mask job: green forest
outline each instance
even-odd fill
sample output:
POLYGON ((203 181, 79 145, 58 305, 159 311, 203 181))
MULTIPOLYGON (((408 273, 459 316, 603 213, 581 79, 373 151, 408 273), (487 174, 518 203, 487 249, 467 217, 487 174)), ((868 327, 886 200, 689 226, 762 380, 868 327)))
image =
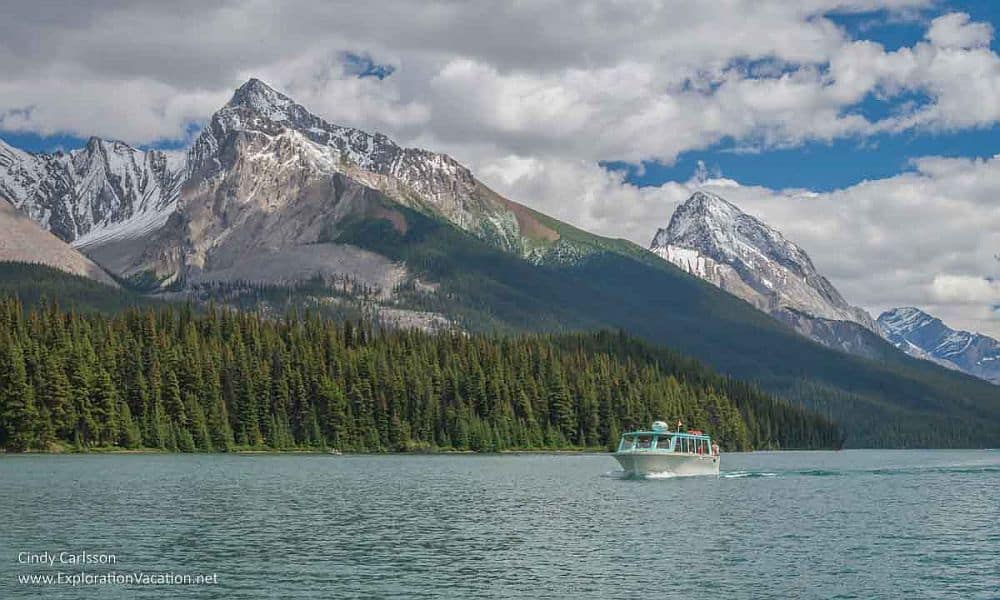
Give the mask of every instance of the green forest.
POLYGON ((725 449, 838 447, 843 439, 839 427, 823 417, 777 401, 752 386, 717 375, 699 363, 650 346, 620 333, 495 335, 384 330, 363 322, 335 321, 309 313, 276 319, 230 310, 168 305, 124 308, 111 315, 63 310, 53 303, 22 304, 15 296, 0 300, 0 445, 11 451, 117 448, 195 452, 243 450, 336 449, 347 452, 608 448, 624 430, 648 426, 653 419, 679 420, 712 434, 725 449))

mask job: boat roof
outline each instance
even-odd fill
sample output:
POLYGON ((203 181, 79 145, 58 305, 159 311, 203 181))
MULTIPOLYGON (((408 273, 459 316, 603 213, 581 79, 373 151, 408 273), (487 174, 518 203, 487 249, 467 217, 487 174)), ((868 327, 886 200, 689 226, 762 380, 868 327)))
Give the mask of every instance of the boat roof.
POLYGON ((700 439, 712 439, 708 434, 693 434, 685 432, 681 432, 662 430, 645 430, 643 431, 631 431, 623 433, 622 436, 643 435, 667 435, 700 439))

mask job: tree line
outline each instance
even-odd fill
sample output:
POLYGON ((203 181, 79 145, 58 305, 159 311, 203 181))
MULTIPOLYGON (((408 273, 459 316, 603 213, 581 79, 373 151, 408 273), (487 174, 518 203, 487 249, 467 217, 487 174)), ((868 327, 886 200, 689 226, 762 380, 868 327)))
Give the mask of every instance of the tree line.
POLYGON ((774 400, 754 387, 718 376, 694 361, 653 349, 622 334, 609 333, 503 336, 385 330, 364 322, 328 320, 310 313, 277 319, 213 307, 197 312, 190 305, 130 308, 112 316, 62 310, 55 302, 26 309, 16 297, 0 300, 0 446, 12 451, 99 447, 152 448, 184 452, 247 449, 333 448, 356 452, 594 448, 614 446, 622 430, 647 427, 653 419, 681 420, 714 436, 726 450, 768 447, 834 447, 841 441, 840 429, 827 419, 774 400))

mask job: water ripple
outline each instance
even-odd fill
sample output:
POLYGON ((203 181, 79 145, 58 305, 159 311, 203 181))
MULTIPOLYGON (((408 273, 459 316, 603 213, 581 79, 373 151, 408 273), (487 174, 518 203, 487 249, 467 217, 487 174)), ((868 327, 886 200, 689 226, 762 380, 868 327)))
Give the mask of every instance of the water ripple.
POLYGON ((1000 455, 994 452, 872 452, 726 454, 720 476, 631 480, 604 455, 443 456, 7 456, 0 463, 0 598, 538 598, 623 597, 623 590, 662 590, 665 595, 724 598, 997 598, 1000 557, 997 493, 1000 488, 1000 455), (17 565, 16 552, 62 549, 112 552, 120 556, 120 570, 219 572, 218 587, 128 587, 30 588, 16 583, 15 573, 34 570, 17 565))

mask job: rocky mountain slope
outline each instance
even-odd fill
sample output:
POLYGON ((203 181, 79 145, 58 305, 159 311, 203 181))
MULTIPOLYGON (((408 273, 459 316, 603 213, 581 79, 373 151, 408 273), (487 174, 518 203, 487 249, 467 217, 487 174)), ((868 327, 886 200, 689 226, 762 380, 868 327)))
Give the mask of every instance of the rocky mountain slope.
POLYGON ((650 246, 651 251, 676 266, 715 285, 788 324, 801 333, 830 347, 865 356, 876 356, 880 351, 876 323, 866 311, 850 305, 830 282, 818 272, 806 252, 774 229, 714 193, 698 191, 676 209, 667 227, 658 230, 650 246))
POLYGON ((47 265, 72 274, 87 277, 112 286, 117 286, 114 280, 95 263, 41 227, 6 201, 0 198, 0 262, 20 262, 47 265))
POLYGON ((1000 342, 986 335, 951 329, 939 319, 913 307, 893 308, 881 314, 878 319, 878 324, 886 338, 902 350, 914 356, 933 361, 1000 385, 1000 342))
MULTIPOLYGON (((627 241, 603 238, 578 229, 494 194, 463 167, 444 155, 401 147, 384 137, 328 123, 260 82, 251 79, 210 120, 183 160, 164 171, 180 179, 153 204, 121 200, 135 196, 108 191, 95 197, 119 199, 118 210, 93 211, 92 195, 81 194, 66 169, 54 167, 48 180, 41 166, 67 159, 7 151, 0 169, 1 192, 108 270, 157 295, 215 298, 222 293, 227 304, 257 311, 259 301, 302 299, 309 307, 334 307, 360 296, 364 309, 395 310, 407 319, 440 322, 438 316, 469 330, 622 330, 705 361, 729 375, 754 382, 790 402, 804 405, 845 423, 849 445, 975 445, 1000 443, 1000 409, 993 385, 911 358, 884 342, 885 354, 876 362, 833 351, 811 342, 762 312, 627 241), (73 218, 54 219, 54 207, 73 218), (159 208, 135 212, 136 205, 159 208), (929 418, 944 426, 928 427, 929 418)), ((105 168, 93 171, 107 176, 82 188, 109 190, 137 189, 136 176, 130 188, 105 168)), ((826 322, 810 314, 813 325, 826 322)), ((122 150, 138 159, 140 151, 122 150)))

